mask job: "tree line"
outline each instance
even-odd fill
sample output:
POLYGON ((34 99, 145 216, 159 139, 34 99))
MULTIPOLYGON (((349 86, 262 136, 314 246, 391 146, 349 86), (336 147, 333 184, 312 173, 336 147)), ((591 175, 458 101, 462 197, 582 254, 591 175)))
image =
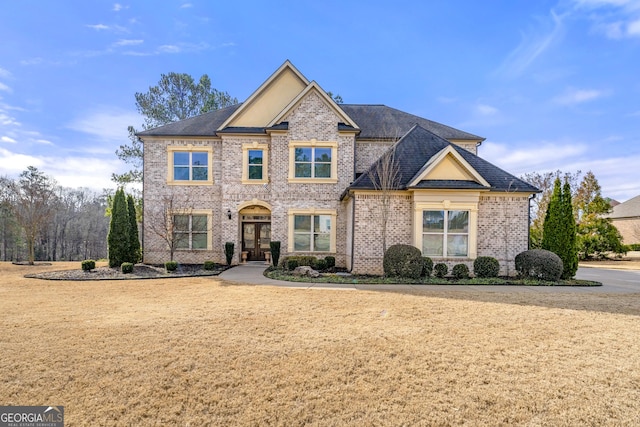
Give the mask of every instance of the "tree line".
POLYGON ((111 194, 111 190, 104 190, 100 193, 86 188, 67 188, 58 185, 55 180, 31 165, 15 179, 6 176, 0 177, 0 259, 4 261, 51 261, 97 259, 107 258, 107 236, 109 225, 109 218, 105 215, 111 194))

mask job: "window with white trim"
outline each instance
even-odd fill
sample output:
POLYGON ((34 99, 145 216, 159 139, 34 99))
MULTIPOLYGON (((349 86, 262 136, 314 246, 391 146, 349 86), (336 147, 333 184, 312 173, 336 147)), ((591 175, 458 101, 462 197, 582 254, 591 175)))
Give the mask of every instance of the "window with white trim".
POLYGON ((422 251, 424 256, 443 257, 467 257, 469 254, 469 211, 465 210, 424 210, 422 213, 422 251))
POLYGON ((209 236, 208 231, 208 215, 204 214, 181 214, 173 216, 173 223, 174 243, 176 249, 197 250, 204 250, 208 249, 209 236))

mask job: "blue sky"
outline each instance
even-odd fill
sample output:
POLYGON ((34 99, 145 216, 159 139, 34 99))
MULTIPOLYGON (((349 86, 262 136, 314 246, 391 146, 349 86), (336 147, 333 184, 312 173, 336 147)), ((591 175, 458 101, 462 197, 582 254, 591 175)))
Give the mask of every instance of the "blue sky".
POLYGON ((0 175, 15 176, 32 164, 66 186, 111 187, 110 174, 127 170, 114 154, 119 145, 127 142, 127 125, 141 126, 142 119, 136 112, 134 95, 157 83, 161 73, 184 72, 197 78, 208 73, 214 86, 244 101, 287 58, 308 78, 325 89, 341 95, 345 102, 384 104, 486 137, 478 154, 515 175, 530 172, 592 170, 602 186, 604 195, 623 201, 640 194, 640 0, 472 1, 455 0, 413 1, 326 1, 320 2, 167 0, 159 1, 67 1, 5 0, 0 3, 0 175))

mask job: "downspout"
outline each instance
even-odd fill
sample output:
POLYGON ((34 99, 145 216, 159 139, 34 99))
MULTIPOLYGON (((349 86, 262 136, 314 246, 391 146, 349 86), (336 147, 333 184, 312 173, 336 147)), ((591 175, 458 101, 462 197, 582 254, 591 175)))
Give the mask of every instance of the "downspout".
POLYGON ((353 271, 354 262, 355 258, 355 244, 354 246, 355 238, 355 212, 356 212, 355 208, 356 200, 355 195, 353 195, 352 209, 351 218, 352 218, 351 231, 351 271, 353 271))

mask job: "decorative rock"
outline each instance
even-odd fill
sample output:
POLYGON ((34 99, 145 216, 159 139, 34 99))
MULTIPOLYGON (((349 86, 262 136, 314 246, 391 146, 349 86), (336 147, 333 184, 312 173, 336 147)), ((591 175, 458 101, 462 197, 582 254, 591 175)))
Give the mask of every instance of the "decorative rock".
POLYGON ((298 276, 305 276, 313 278, 316 278, 320 276, 320 273, 312 268, 308 266, 298 266, 300 267, 296 267, 293 271, 292 274, 298 276))

